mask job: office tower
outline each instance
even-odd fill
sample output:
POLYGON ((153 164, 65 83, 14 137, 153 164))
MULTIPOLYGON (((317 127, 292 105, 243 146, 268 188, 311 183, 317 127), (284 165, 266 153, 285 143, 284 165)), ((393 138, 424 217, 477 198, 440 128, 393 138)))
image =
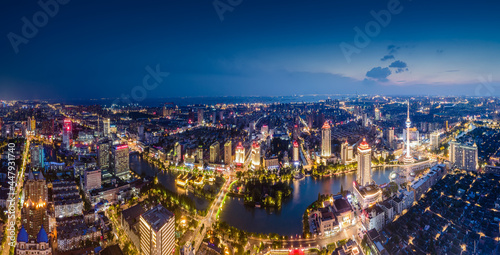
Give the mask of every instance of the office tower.
POLYGON ((177 164, 178 163, 182 162, 183 158, 184 146, 178 142, 176 142, 176 144, 174 146, 174 160, 177 164))
POLYGON ((232 143, 230 140, 226 142, 224 146, 224 163, 227 165, 231 165, 232 163, 232 143))
POLYGON ((295 141, 297 140, 293 141, 293 162, 297 164, 298 164, 300 160, 299 157, 299 145, 297 141, 295 141))
POLYGON ((215 111, 211 113, 213 114, 211 116, 212 120, 212 123, 215 124, 217 123, 217 112, 215 111))
POLYGON ((438 132, 434 132, 430 134, 430 137, 431 149, 434 150, 439 148, 439 140, 440 134, 438 132))
POLYGON ((372 180, 371 179, 371 149, 365 139, 363 139, 362 143, 360 143, 357 150, 358 152, 358 159, 357 180, 358 184, 362 185, 363 186, 370 184, 372 180))
POLYGON ((411 129, 410 131, 411 125, 411 123, 409 111, 409 99, 408 101, 407 115, 406 126, 406 153, 403 159, 403 162, 407 164, 410 164, 414 162, 414 160, 412 156, 411 157, 410 144, 410 137, 411 129))
POLYGON ((260 145, 258 142, 254 141, 252 145, 252 149, 251 153, 252 157, 251 156, 252 161, 252 165, 254 168, 258 168, 260 167, 261 157, 260 159, 261 149, 260 145))
POLYGON ((449 128, 448 121, 445 122, 446 132, 450 131, 449 130, 449 128))
POLYGON ((175 219, 174 214, 167 210, 161 205, 157 205, 157 206, 146 212, 140 216, 140 249, 143 255, 162 255, 175 253, 175 219))
POLYGON ((109 170, 110 168, 110 161, 111 147, 112 145, 110 140, 105 139, 98 142, 97 152, 98 156, 98 165, 101 170, 109 170))
POLYGON ((34 132, 36 129, 36 120, 34 118, 28 117, 27 126, 28 131, 34 132))
POLYGON ((331 132, 330 125, 327 123, 329 122, 324 122, 324 124, 322 128, 322 139, 321 148, 322 148, 321 152, 321 156, 324 157, 330 157, 331 155, 331 132))
POLYGON ((379 109, 377 108, 375 108, 374 112, 375 116, 375 120, 378 121, 381 119, 381 113, 379 109))
POLYGON ((386 140, 388 145, 389 145, 389 148, 393 148, 394 136, 394 128, 388 128, 386 131, 385 140, 386 140))
POLYGON ((204 119, 204 110, 200 108, 201 109, 198 109, 197 115, 198 115, 197 117, 198 121, 198 125, 204 124, 203 123, 204 119))
POLYGON ((476 171, 478 166, 478 154, 477 145, 474 143, 472 146, 458 143, 455 140, 450 143, 450 161, 452 166, 459 169, 470 171, 476 171))
POLYGON ((300 133, 299 128, 297 124, 295 124, 293 129, 292 138, 293 140, 297 140, 299 136, 300 133))
POLYGON ((126 145, 119 145, 113 146, 112 151, 112 162, 114 175, 121 178, 126 178, 126 175, 130 174, 129 173, 129 149, 128 145, 124 144, 126 145))
POLYGON ((368 125, 368 118, 366 113, 363 113, 362 116, 362 125, 365 127, 369 126, 368 125))
POLYGON ((245 148, 243 147, 241 141, 236 148, 235 164, 240 165, 244 164, 245 160, 245 148))
POLYGON ((348 161, 352 160, 352 148, 353 147, 349 146, 347 139, 344 144, 343 142, 341 145, 341 160, 342 164, 347 164, 348 161), (349 155, 349 151, 350 153, 350 158, 349 155))
POLYGON ((86 192, 88 192, 94 189, 100 189, 101 187, 101 170, 99 169, 86 169, 84 175, 84 188, 86 192))
POLYGON ((203 146, 201 145, 199 145, 197 149, 197 158, 199 163, 203 163, 203 146))
POLYGON ((210 147, 210 163, 217 163, 219 160, 220 156, 220 146, 219 142, 214 142, 210 147))
POLYGON ((44 177, 41 172, 35 177, 32 171, 30 170, 27 178, 24 185, 24 202, 23 207, 21 213, 22 224, 25 228, 28 234, 30 239, 34 239, 39 232, 42 225, 45 229, 49 229, 47 210, 48 195, 48 191, 46 181, 44 177))
POLYGON ((70 148, 70 141, 72 134, 72 123, 70 119, 65 119, 63 125, 63 134, 62 147, 67 150, 71 149, 70 148))
POLYGON ((34 168, 44 168, 45 160, 45 158, 44 149, 42 145, 34 145, 30 147, 31 161, 31 167, 34 168))
POLYGON ((110 133, 110 120, 109 118, 105 118, 104 120, 103 118, 103 136, 105 137, 109 137, 110 133))
POLYGON ((269 129, 268 125, 263 125, 261 128, 261 133, 263 136, 267 136, 269 133, 269 129))

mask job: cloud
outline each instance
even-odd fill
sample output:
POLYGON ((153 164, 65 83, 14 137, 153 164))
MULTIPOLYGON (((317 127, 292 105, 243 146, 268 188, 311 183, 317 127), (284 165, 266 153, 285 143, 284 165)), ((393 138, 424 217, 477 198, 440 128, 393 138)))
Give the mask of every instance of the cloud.
POLYGON ((384 82, 388 81, 387 77, 392 73, 390 69, 387 67, 384 68, 380 67, 375 67, 366 73, 366 77, 374 79, 380 81, 384 82))
POLYGON ((407 66, 407 64, 405 62, 398 60, 396 61, 395 61, 389 65, 389 67, 396 68, 406 68, 407 66))
POLYGON ((400 46, 392 45, 388 45, 387 49, 389 52, 389 54, 393 54, 397 52, 400 48, 400 46))
POLYGON ((400 73, 406 71, 408 71, 407 64, 405 62, 398 60, 396 61, 395 61, 388 66, 391 68, 396 68, 396 73, 400 73))
POLYGON ((381 61, 387 61, 385 60, 395 59, 393 55, 389 54, 390 55, 386 55, 381 58, 381 61))

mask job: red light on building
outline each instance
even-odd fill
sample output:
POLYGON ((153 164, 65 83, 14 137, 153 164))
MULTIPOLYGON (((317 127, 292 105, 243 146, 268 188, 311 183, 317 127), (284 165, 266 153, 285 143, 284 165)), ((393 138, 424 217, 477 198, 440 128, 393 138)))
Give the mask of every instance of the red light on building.
POLYGON ((128 148, 128 145, 120 145, 122 146, 117 146, 116 149, 119 150, 128 148))

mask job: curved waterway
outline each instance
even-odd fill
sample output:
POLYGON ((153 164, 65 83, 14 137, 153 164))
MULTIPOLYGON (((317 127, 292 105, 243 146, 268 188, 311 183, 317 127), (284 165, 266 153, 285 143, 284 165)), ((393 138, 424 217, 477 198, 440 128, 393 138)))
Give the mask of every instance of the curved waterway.
MULTIPOLYGON (((158 174, 158 181, 167 189, 178 194, 185 194, 192 199, 195 204, 195 208, 198 210, 203 210, 207 209, 210 204, 208 200, 202 197, 198 196, 182 188, 178 187, 175 183, 176 177, 173 173, 169 172, 163 172, 158 174)), ((130 153, 130 168, 136 173, 140 175, 144 173, 149 177, 155 176, 155 173, 159 171, 153 164, 151 164, 146 160, 142 158, 139 154, 135 153, 130 153)))
MULTIPOLYGON (((293 235, 302 233, 302 217, 305 210, 313 201, 317 200, 318 193, 325 194, 336 194, 340 191, 341 185, 345 189, 351 190, 355 179, 355 173, 352 173, 344 175, 317 179, 310 177, 297 181, 292 181, 293 192, 291 197, 284 201, 280 210, 257 208, 243 205, 243 198, 232 197, 228 197, 221 213, 220 219, 237 228, 251 232, 262 233, 276 233, 282 235, 293 235)), ((389 183, 389 174, 398 167, 386 167, 384 168, 373 168, 372 179, 378 184, 389 183)))

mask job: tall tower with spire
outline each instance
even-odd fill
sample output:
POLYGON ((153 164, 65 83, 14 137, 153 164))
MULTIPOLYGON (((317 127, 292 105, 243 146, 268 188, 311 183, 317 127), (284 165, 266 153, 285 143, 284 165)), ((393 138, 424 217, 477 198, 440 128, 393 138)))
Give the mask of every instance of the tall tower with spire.
POLYGON ((406 129, 406 154, 404 158, 404 163, 409 164, 414 162, 414 160, 412 156, 411 157, 410 144, 410 133, 411 123, 409 109, 410 105, 408 99, 407 104, 407 110, 406 129))

